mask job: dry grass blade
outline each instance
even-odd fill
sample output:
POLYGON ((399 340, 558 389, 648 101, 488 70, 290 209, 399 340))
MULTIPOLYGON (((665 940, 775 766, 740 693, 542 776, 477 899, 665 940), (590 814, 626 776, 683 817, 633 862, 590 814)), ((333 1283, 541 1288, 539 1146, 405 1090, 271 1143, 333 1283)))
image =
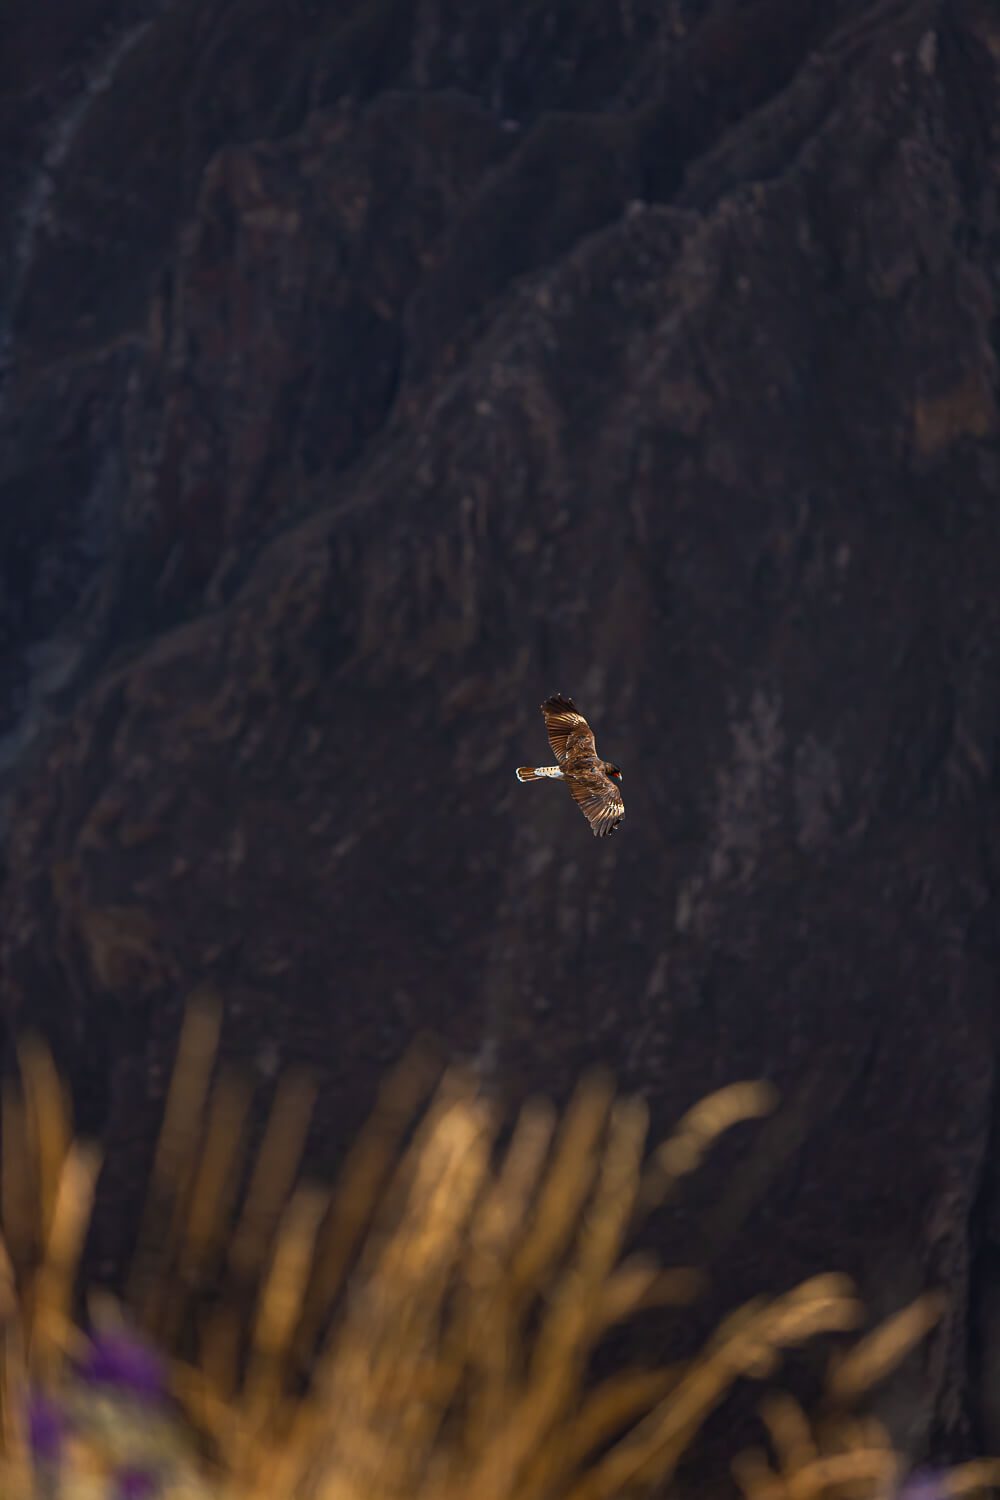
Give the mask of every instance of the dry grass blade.
POLYGON ((294 1183, 303 1152, 317 1092, 315 1082, 305 1075, 291 1074, 280 1084, 254 1168, 244 1204, 231 1244, 228 1260, 230 1273, 244 1283, 252 1281, 263 1265, 284 1204, 294 1183))
POLYGON ((18 1049, 26 1110, 26 1142, 29 1156, 37 1165, 37 1221, 40 1240, 44 1245, 49 1238, 63 1164, 71 1139, 68 1103, 50 1054, 39 1038, 27 1037, 18 1049))
POLYGON ((45 1254, 37 1277, 36 1314, 29 1351, 30 1367, 35 1378, 54 1380, 65 1352, 75 1342, 70 1314, 75 1275, 90 1217, 101 1157, 96 1147, 72 1145, 62 1164, 45 1254))
POLYGON ((24 1428, 24 1400, 27 1365, 23 1326, 17 1315, 17 1292, 14 1270, 5 1245, 0 1239, 0 1275, 3 1281, 4 1309, 0 1355, 0 1428, 3 1438, 3 1452, 10 1456, 12 1464, 19 1469, 28 1462, 24 1428))
POLYGON ((771 1467, 764 1452, 756 1448, 742 1450, 730 1463, 733 1479, 746 1500, 785 1500, 786 1490, 782 1475, 771 1467))
POLYGON ((817 1500, 821 1497, 835 1494, 845 1488, 853 1488, 863 1483, 873 1486, 877 1495, 888 1495, 894 1491, 899 1474, 900 1465, 896 1454, 881 1447, 868 1449, 860 1448, 844 1453, 818 1457, 800 1470, 786 1483, 784 1491, 789 1500, 817 1500))
POLYGON ((246 1385, 248 1397, 253 1400, 259 1381, 264 1385, 260 1364, 274 1367, 287 1351, 295 1321, 298 1315, 315 1245, 316 1234, 328 1201, 328 1195, 323 1189, 308 1187, 296 1191, 285 1213, 271 1269, 263 1289, 257 1314, 253 1342, 254 1359, 248 1372, 246 1385))
POLYGON ((270 1270, 261 1292, 253 1333, 250 1360, 241 1401, 233 1404, 228 1436, 229 1461, 235 1483, 247 1490, 264 1485, 268 1477, 268 1452, 273 1434, 281 1434, 283 1407, 282 1396, 285 1361, 311 1266, 317 1231, 329 1199, 326 1191, 309 1187, 296 1190, 284 1214, 270 1270))
POLYGON ((1000 1460, 983 1459, 968 1462, 940 1475, 941 1492, 946 1495, 957 1496, 968 1495, 980 1490, 991 1490, 1000 1489, 1000 1460))
POLYGON ((759 1410, 777 1457, 779 1468, 785 1476, 790 1478, 816 1460, 819 1454, 813 1430, 800 1404, 789 1395, 782 1393, 772 1395, 761 1402, 759 1410))
POLYGON ((722 1088, 697 1103, 684 1115, 672 1135, 656 1150, 647 1166, 639 1199, 639 1210, 645 1212, 660 1205, 679 1179, 693 1172, 701 1165, 708 1150, 723 1134, 738 1124, 765 1117, 778 1106, 778 1094, 771 1085, 757 1081, 742 1081, 722 1088))
POLYGON ((680 1267, 665 1271, 660 1270, 656 1263, 644 1257, 635 1256, 607 1277, 595 1303, 594 1323, 596 1328, 605 1329, 620 1323, 644 1309, 688 1306, 705 1288, 706 1276, 695 1269, 680 1267))
POLYGON ((166 1270, 183 1229, 183 1213, 193 1172, 203 1113, 220 1034, 221 1006, 203 991, 185 1013, 140 1231, 138 1247, 129 1283, 128 1300, 139 1312, 142 1325, 154 1329, 161 1320, 168 1287, 166 1270))
POLYGON ((39 1221, 39 1188, 37 1163, 32 1156, 28 1136, 27 1109, 20 1087, 12 1081, 4 1086, 2 1105, 2 1156, 0 1160, 0 1206, 5 1238, 12 1262, 16 1266, 28 1265, 40 1250, 42 1233, 39 1221))
POLYGON ((189 1284, 197 1281, 200 1273, 223 1247, 236 1197, 246 1143, 246 1130, 251 1098, 250 1085, 231 1072, 220 1078, 212 1094, 202 1155, 194 1182, 180 1256, 180 1274, 189 1284))
POLYGON ((569 1104, 557 1137, 555 1152, 541 1190, 541 1201, 545 1211, 539 1209, 520 1250, 516 1255, 510 1273, 513 1288, 534 1288, 539 1285, 571 1241, 583 1206, 592 1188, 598 1164, 598 1145, 614 1099, 613 1083, 606 1074, 594 1072, 582 1080, 569 1104))
POLYGON ((378 1256, 378 1281, 384 1293, 390 1296, 398 1286, 404 1293, 453 1262, 460 1248, 455 1235, 461 1233, 488 1170, 488 1152, 495 1128, 484 1105, 459 1093, 457 1098, 447 1099, 414 1162, 413 1177, 398 1230, 383 1240, 378 1256))
POLYGON ((849 1404, 854 1402, 900 1363, 910 1351, 923 1341, 940 1320, 946 1308, 946 1300, 941 1293, 925 1293, 908 1306, 881 1324, 850 1351, 832 1360, 827 1382, 827 1391, 830 1398, 838 1403, 849 1404))

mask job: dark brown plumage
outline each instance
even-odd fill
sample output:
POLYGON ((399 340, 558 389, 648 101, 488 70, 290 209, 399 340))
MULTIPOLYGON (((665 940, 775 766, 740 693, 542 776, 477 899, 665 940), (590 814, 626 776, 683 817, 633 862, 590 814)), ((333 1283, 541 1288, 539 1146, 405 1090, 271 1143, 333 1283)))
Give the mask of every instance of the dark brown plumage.
POLYGON ((521 782, 547 779, 564 780, 577 804, 586 817, 596 838, 608 836, 618 828, 625 814, 619 783, 623 780, 620 768, 612 762, 604 760, 597 755, 594 735, 586 720, 569 698, 557 693, 545 700, 541 707, 550 743, 558 764, 554 766, 517 768, 516 775, 521 782))

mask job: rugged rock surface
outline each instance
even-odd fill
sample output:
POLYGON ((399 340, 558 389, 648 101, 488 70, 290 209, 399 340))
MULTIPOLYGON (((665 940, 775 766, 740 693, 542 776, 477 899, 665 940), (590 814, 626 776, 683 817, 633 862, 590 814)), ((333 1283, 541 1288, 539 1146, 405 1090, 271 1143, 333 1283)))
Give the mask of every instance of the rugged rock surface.
POLYGON ((25 22, 2 55, 7 296, 2 427, 0 750, 6 824, 2 992, 8 1018, 41 1020, 71 1063, 85 1120, 109 1130, 98 1259, 114 1264, 127 1241, 183 993, 208 976, 227 997, 227 1050, 261 1063, 307 1059, 323 1071, 313 1154, 332 1164, 388 1062, 423 1025, 512 1084, 563 1091, 584 1061, 600 1057, 649 1097, 658 1127, 715 1084, 765 1074, 790 1098, 789 1123, 758 1156, 743 1135, 669 1228, 680 1255, 698 1253, 698 1223, 728 1224, 746 1190, 749 1226, 721 1252, 727 1302, 831 1264, 858 1274, 876 1314, 937 1279, 953 1293, 948 1325, 915 1366, 901 1442, 1000 1445, 1000 1206, 996 1178, 1000 667, 1000 22, 987 0, 710 3, 452 4, 100 3, 60 7, 44 38, 25 22), (576 695, 624 771, 628 823, 606 849, 557 788, 517 786, 513 766, 545 750, 537 702, 555 688, 576 695))

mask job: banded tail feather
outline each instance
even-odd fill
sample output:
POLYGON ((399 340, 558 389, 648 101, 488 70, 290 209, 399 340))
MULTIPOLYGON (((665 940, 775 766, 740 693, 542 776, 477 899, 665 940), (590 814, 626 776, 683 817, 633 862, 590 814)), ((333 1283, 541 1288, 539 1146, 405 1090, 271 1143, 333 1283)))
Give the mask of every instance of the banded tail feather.
POLYGON ((517 768, 516 773, 517 779, 522 782, 528 782, 543 779, 563 779, 563 772, 559 766, 548 766, 536 767, 524 766, 517 768))

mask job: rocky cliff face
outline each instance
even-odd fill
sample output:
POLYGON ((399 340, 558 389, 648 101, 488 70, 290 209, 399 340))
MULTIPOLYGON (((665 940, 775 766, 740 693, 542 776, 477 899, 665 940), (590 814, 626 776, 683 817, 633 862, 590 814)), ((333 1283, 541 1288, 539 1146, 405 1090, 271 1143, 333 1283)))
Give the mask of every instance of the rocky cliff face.
POLYGON ((989 0, 753 0, 499 5, 94 0, 56 6, 45 34, 15 18, 0 63, 5 243, 0 616, 3 1003, 12 1022, 42 1021, 73 1068, 84 1119, 109 1131, 97 1258, 113 1265, 127 1242, 183 994, 206 977, 226 996, 226 1049, 261 1066, 309 1059, 324 1080, 313 1155, 332 1164, 385 1066, 423 1026, 512 1086, 560 1090, 595 1057, 648 1096, 660 1128, 713 1085, 767 1075, 790 1101, 783 1128, 738 1140, 671 1230, 680 1255, 698 1252, 697 1224, 747 1223, 721 1250, 725 1303, 823 1266, 856 1272, 877 1314, 936 1279, 953 1292, 950 1319, 916 1369, 904 1442, 999 1443, 995 1094, 1000 834, 1000 22, 989 0), (537 703, 555 689, 574 694, 625 773, 626 828, 603 848, 558 787, 517 785, 513 766, 546 751, 537 703))

